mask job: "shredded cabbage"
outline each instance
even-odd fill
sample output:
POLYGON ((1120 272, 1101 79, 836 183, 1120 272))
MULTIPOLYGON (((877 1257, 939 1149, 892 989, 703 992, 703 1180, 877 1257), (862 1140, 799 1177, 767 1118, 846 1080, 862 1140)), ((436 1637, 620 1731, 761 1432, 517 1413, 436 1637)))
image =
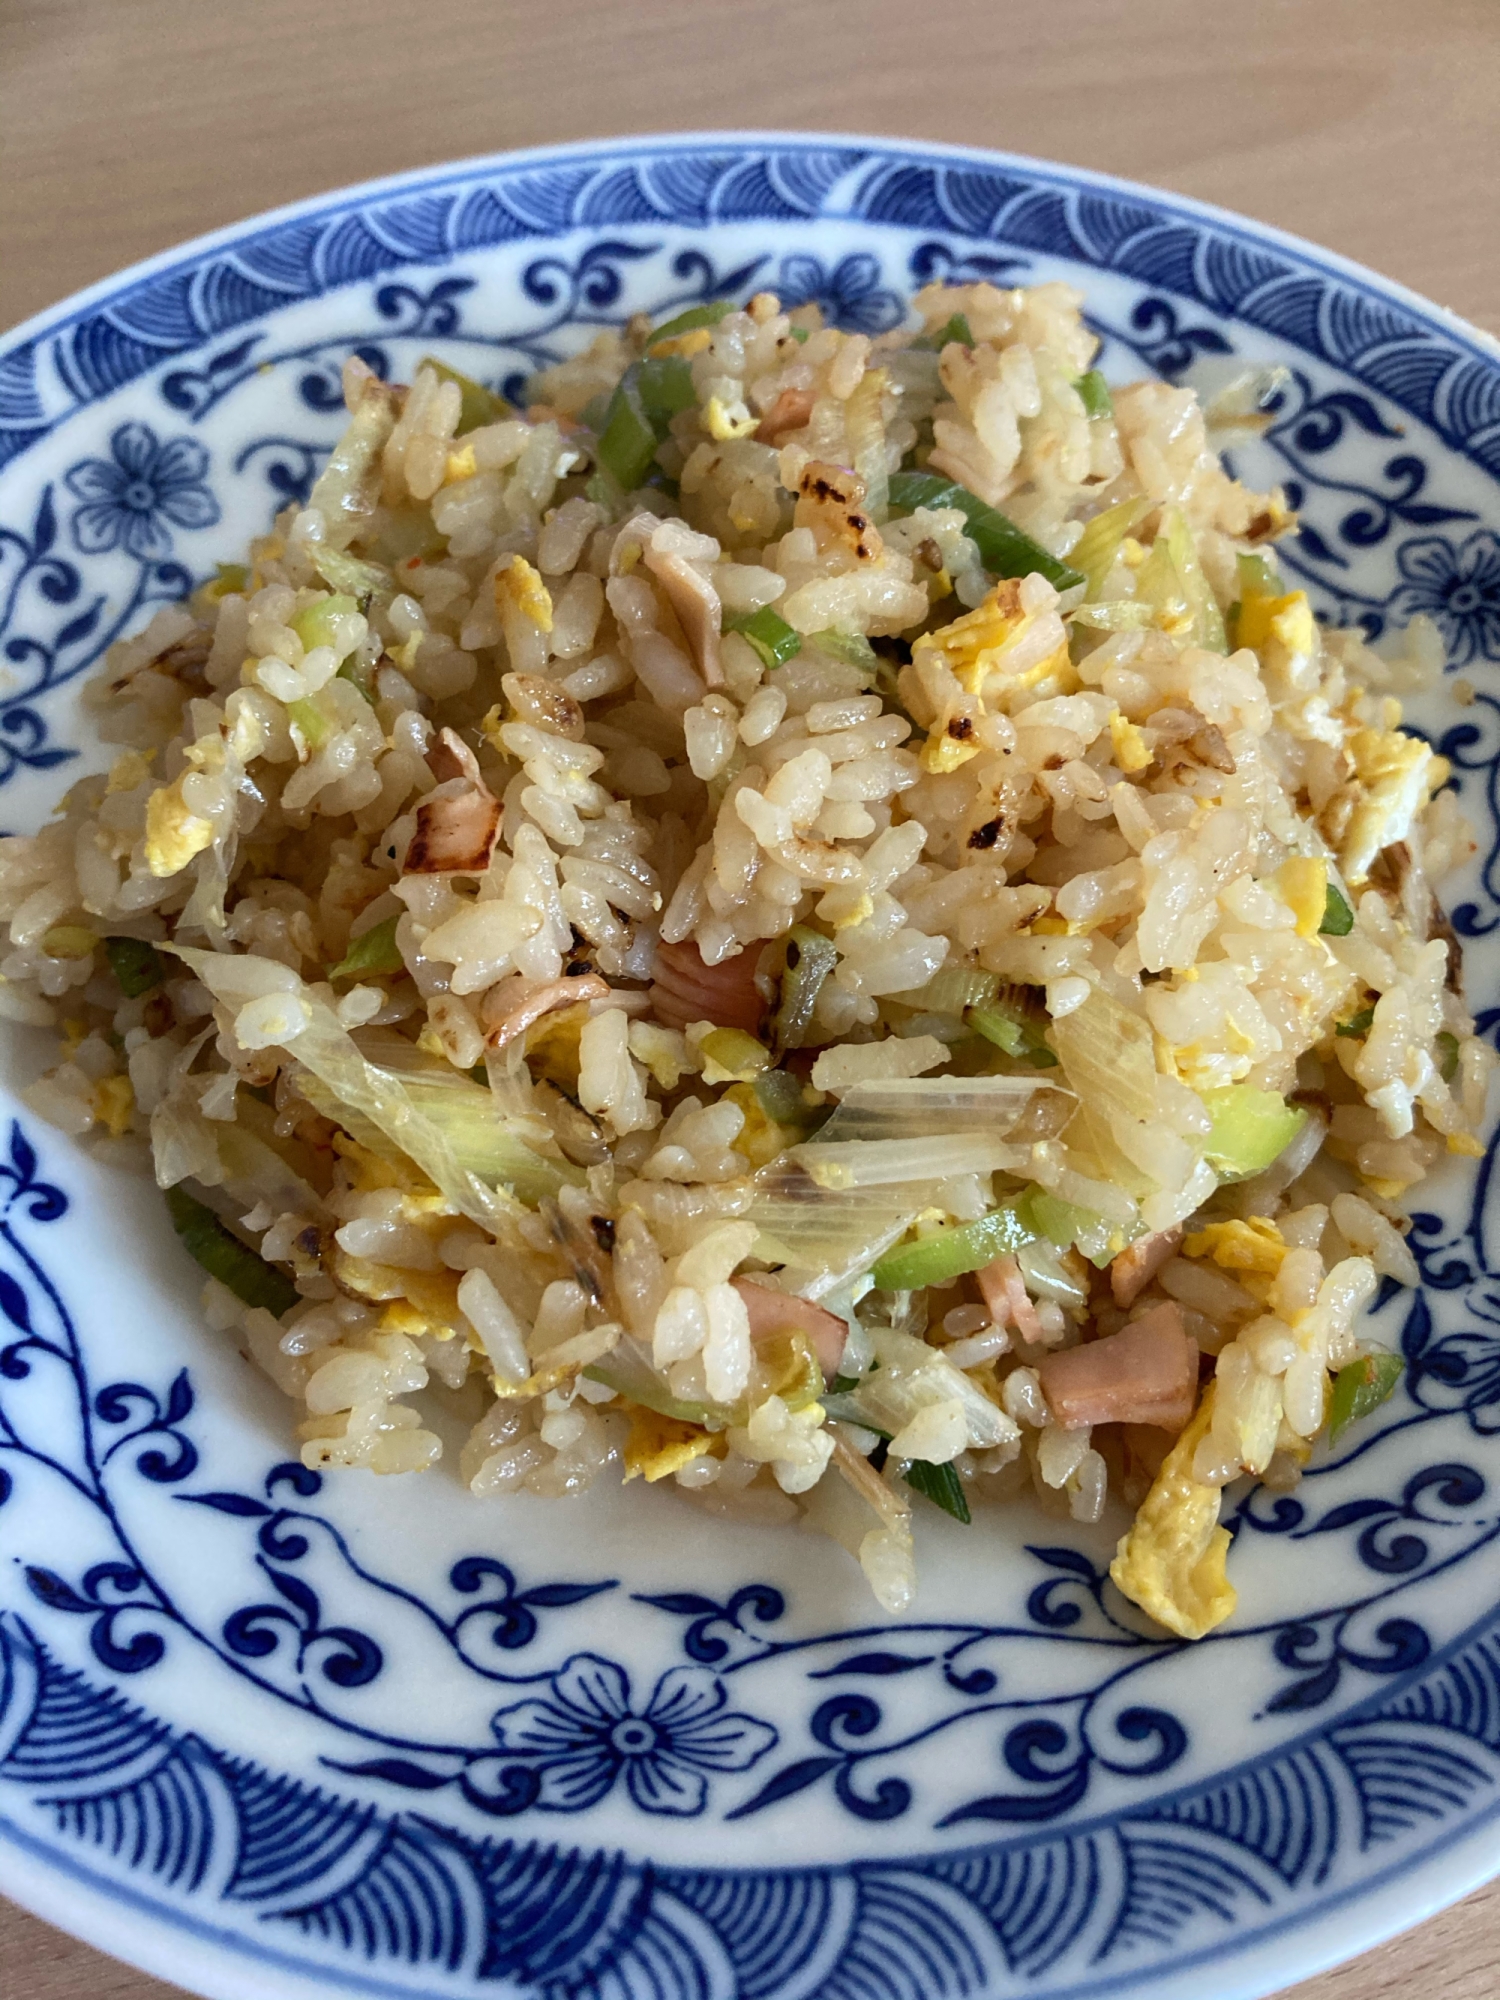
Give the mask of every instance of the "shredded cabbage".
POLYGON ((582 1173, 560 1160, 545 1160, 516 1138, 486 1090, 453 1072, 400 1076, 367 1060, 320 991, 277 962, 253 955, 216 954, 177 945, 168 947, 184 960, 219 1002, 240 1012, 253 1002, 279 1000, 281 1026, 260 1045, 285 1047, 307 1073, 303 1093, 361 1142, 378 1135, 415 1163, 459 1211, 493 1232, 524 1194, 554 1194, 564 1181, 581 1181, 582 1173))

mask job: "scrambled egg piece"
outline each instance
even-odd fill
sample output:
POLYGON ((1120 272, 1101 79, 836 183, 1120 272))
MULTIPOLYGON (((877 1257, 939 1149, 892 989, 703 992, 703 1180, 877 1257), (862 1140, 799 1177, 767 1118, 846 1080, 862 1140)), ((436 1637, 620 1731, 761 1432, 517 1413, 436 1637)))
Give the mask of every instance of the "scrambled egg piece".
POLYGON ((216 831, 211 821, 192 812, 183 800, 181 777, 175 782, 152 792, 146 806, 145 857, 152 876, 161 880, 178 873, 197 855, 212 846, 216 831))
POLYGON ((1195 1480, 1192 1469, 1195 1449, 1211 1428, 1214 1390, 1210 1384, 1195 1415, 1171 1451, 1127 1534, 1121 1539, 1110 1573, 1119 1590, 1158 1622, 1185 1639, 1200 1639, 1234 1612, 1238 1598, 1224 1571, 1231 1536, 1219 1523, 1221 1490, 1195 1480))
POLYGON ((678 335, 672 336, 650 343, 649 352, 656 356, 690 359, 710 346, 712 341, 712 333, 709 327, 697 327, 678 335))
POLYGON ((1235 641, 1238 647, 1250 647, 1259 655, 1266 670, 1296 683, 1316 650, 1318 642, 1317 627, 1305 591, 1273 597, 1250 592, 1241 601, 1235 627, 1235 641))
POLYGON ((1274 888, 1296 917, 1296 930, 1300 937, 1311 938, 1319 933, 1327 907, 1328 872, 1326 860, 1301 856, 1288 859, 1276 872, 1272 880, 1274 888))
POLYGON ((447 455, 444 473, 444 484, 457 483, 474 476, 478 470, 476 453, 472 444, 466 444, 462 448, 450 451, 447 455))
POLYGON ((970 694, 981 697, 991 673, 1008 676, 998 694, 1033 689, 1055 676, 1058 694, 1072 691, 1078 684, 1070 659, 1066 639, 1046 656, 1016 673, 1010 673, 1005 655, 1013 651, 1036 622, 1036 614, 1022 611, 1020 579, 1007 578, 999 580, 980 605, 943 628, 919 638, 914 645, 913 661, 920 666, 924 656, 938 656, 970 694))
POLYGON ((722 1093, 721 1100, 737 1105, 744 1115, 744 1125, 732 1145, 756 1170, 768 1164, 785 1150, 793 1136, 765 1112, 752 1082, 734 1083, 722 1093))
POLYGON ((1275 1277, 1287 1253, 1287 1246, 1272 1222, 1259 1217, 1246 1220, 1211 1222, 1186 1240, 1183 1247, 1185 1255, 1192 1258, 1210 1257, 1224 1269, 1275 1277))
POLYGON ((741 403, 727 407, 718 397, 711 397, 706 407, 705 418, 710 434, 716 441, 727 442, 751 436, 758 427, 759 419, 741 403), (736 416, 736 410, 744 413, 736 416))
POLYGON ((624 1448, 625 1482, 643 1476, 649 1484, 673 1475, 684 1466, 704 1456, 724 1456, 727 1448, 724 1436, 711 1434, 702 1427, 638 1406, 631 1411, 631 1428, 624 1448))
POLYGON ((503 622, 512 617, 524 619, 544 634, 553 631, 553 600, 540 574, 522 555, 514 554, 507 566, 496 573, 493 583, 494 602, 503 622))
POLYGON ((133 1089, 129 1075, 119 1074, 102 1079, 94 1086, 94 1102, 96 1119, 104 1124, 112 1137, 122 1137, 129 1129, 135 1104, 133 1089))
POLYGON ((1109 729, 1117 767, 1127 775, 1133 775, 1147 768, 1152 763, 1152 754, 1147 747, 1141 729, 1115 709, 1110 716, 1109 729))
POLYGON ((1384 848, 1407 837, 1415 817, 1449 776, 1450 765, 1422 740, 1393 729, 1362 728, 1353 731, 1346 745, 1354 763, 1356 778, 1368 789, 1353 811, 1343 837, 1339 859, 1350 884, 1364 881, 1377 854, 1384 848))

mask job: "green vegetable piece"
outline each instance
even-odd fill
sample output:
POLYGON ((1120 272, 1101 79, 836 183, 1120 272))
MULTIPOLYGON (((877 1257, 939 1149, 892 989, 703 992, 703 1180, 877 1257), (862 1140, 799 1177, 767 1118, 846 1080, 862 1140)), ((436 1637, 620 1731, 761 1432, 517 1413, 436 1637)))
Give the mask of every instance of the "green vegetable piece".
POLYGON ((287 704, 288 718, 296 724, 309 748, 315 751, 323 746, 331 733, 331 724, 311 698, 299 698, 287 704))
POLYGON ((217 563, 216 568, 216 578, 211 592, 216 598, 229 594, 241 594, 246 590, 249 579, 249 570, 245 565, 236 563, 217 563))
POLYGON ((1330 882, 1327 888, 1324 914, 1319 927, 1320 934, 1343 937, 1353 931, 1354 913, 1350 904, 1340 891, 1330 882))
POLYGON ((1374 1352, 1344 1367, 1337 1375, 1329 1405, 1328 1440, 1332 1446, 1348 1426, 1370 1415, 1391 1396, 1405 1374, 1405 1357, 1391 1352, 1374 1352))
POLYGON ((963 1017, 978 1033, 1013 1058, 1028 1061, 1035 1068, 1049 1068, 1058 1065, 1058 1059, 1035 1024, 997 1004, 968 1007, 963 1017))
POLYGON ((1207 650, 1225 653, 1229 651, 1225 622, 1212 588, 1202 568, 1195 539, 1180 507, 1166 509, 1153 556, 1164 543, 1181 586, 1188 611, 1193 620, 1191 636, 1195 643, 1207 650))
POLYGON ((648 350, 661 342, 700 328, 715 326, 734 309, 732 301, 719 298, 687 309, 653 330, 647 342, 648 350))
POLYGON ((1098 598, 1124 542, 1147 517, 1155 503, 1146 496, 1122 501, 1105 509, 1088 522, 1070 554, 1070 562, 1087 580, 1089 599, 1098 598))
POLYGON ((1275 597, 1283 594, 1282 580, 1266 556, 1253 552, 1237 554, 1236 565, 1242 596, 1275 597))
POLYGON ((596 449, 598 464, 626 493, 637 489, 645 482, 672 417, 693 405, 695 399, 690 366, 682 357, 649 357, 628 368, 610 399, 596 449))
POLYGON ((335 642, 334 621, 341 617, 357 613, 360 608, 352 596, 336 593, 324 597, 308 605, 294 615, 290 623, 306 650, 310 651, 319 646, 333 646, 335 642))
POLYGON ((697 403, 690 363, 681 356, 647 357, 635 365, 642 403, 648 416, 658 428, 658 438, 664 436, 669 419, 697 403))
POLYGON ((1112 1261, 1120 1241, 1119 1235, 1096 1213, 1056 1197, 1038 1186, 1032 1186, 1020 1198, 1017 1211, 1034 1233, 1062 1251, 1075 1247, 1097 1268, 1106 1268, 1112 1261))
POLYGON ((624 493, 638 489, 652 465, 659 440, 654 426, 642 402, 638 379, 633 369, 627 371, 611 397, 596 449, 599 466, 624 493))
POLYGON ((1346 1021, 1338 1023, 1335 1030, 1336 1036, 1358 1038, 1367 1034, 1374 1022, 1374 1007, 1370 1005, 1346 1021))
POLYGON ((351 943, 348 951, 341 961, 327 970, 329 979, 358 978, 363 976, 396 974, 404 970, 404 962, 396 943, 396 930, 400 915, 392 915, 369 929, 351 943))
POLYGON ((165 966, 151 943, 127 936, 111 936, 104 940, 107 958, 117 982, 126 998, 133 999, 161 984, 165 978, 165 966))
POLYGON ((971 1524, 971 1513, 961 1478, 951 1463, 937 1464, 920 1460, 912 1460, 903 1473, 907 1484, 961 1523, 971 1524))
POLYGON ((1435 1038, 1436 1046, 1440 1053, 1440 1072, 1445 1082, 1451 1082, 1457 1072, 1459 1061, 1459 1047, 1458 1038, 1449 1031, 1440 1031, 1435 1038))
POLYGON ((249 1307, 266 1309, 279 1319, 300 1297, 292 1280, 236 1237, 207 1206, 190 1196, 179 1186, 166 1191, 166 1200, 173 1226, 185 1249, 201 1267, 249 1307))
POLYGON ((773 1037, 777 1050, 800 1047, 806 1037, 819 993, 836 962, 837 952, 831 939, 807 926, 798 923, 787 934, 780 995, 772 1023, 773 1037))
POLYGON ((823 652, 848 664, 870 670, 878 666, 879 658, 869 640, 863 634, 842 632, 836 628, 828 628, 810 636, 807 642, 823 652))
POLYGON ((956 342, 971 348, 976 344, 967 316, 962 311, 952 315, 943 326, 913 345, 940 353, 947 344, 956 342))
POLYGON ((716 1084, 727 1081, 751 1082, 770 1067, 773 1059, 770 1050, 754 1036, 741 1029, 720 1027, 705 1035, 699 1044, 699 1052, 705 1059, 705 1081, 716 1084))
POLYGON ((810 328, 794 325, 789 328, 790 336, 800 344, 805 344, 810 337, 810 328))
POLYGON ((1073 386, 1083 404, 1087 416, 1091 419, 1113 416, 1113 406, 1109 388, 1102 373, 1096 368, 1075 379, 1073 386))
POLYGON ((771 607, 767 606, 753 613, 735 615, 725 620, 725 630, 740 633, 753 648, 765 668, 772 670, 783 665, 800 651, 803 637, 771 607))
POLYGON ((925 472, 899 472, 891 475, 887 503, 892 514, 909 514, 922 507, 933 509, 956 508, 964 514, 967 534, 975 542, 983 566, 997 577, 1020 577, 1039 572, 1061 592, 1083 583, 1083 574, 1055 558, 1006 517, 959 484, 925 472))
POLYGON ((1304 1107, 1289 1105, 1281 1095, 1245 1084, 1235 1084, 1201 1093, 1212 1122, 1210 1134, 1204 1145, 1204 1157, 1224 1182, 1251 1178, 1274 1163, 1305 1124, 1308 1114, 1304 1107))
POLYGON ((315 545, 312 551, 312 564, 330 588, 351 598, 357 609, 364 611, 373 597, 393 595, 395 587, 393 576, 383 565, 362 560, 337 549, 315 545))
POLYGON ((471 431, 500 421, 515 414, 513 407, 502 397, 466 375, 428 354, 418 365, 433 370, 441 381, 456 383, 461 391, 460 416, 456 435, 462 436, 471 431))
POLYGON ((947 1228, 899 1245, 884 1255, 875 1265, 871 1277, 876 1288, 893 1291, 912 1290, 943 1283, 981 1268, 1033 1241, 1035 1232, 1023 1222, 1014 1204, 998 1207, 971 1223, 947 1228))

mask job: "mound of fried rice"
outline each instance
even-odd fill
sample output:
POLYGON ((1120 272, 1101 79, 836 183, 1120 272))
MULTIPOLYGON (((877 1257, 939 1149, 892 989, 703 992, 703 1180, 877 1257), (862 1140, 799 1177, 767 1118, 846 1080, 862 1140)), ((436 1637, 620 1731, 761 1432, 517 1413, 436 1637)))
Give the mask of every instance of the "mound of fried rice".
POLYGON ((111 651, 90 701, 114 768, 75 784, 40 834, 0 841, 0 1013, 63 1038, 30 1106, 107 1157, 149 1162, 208 1278, 206 1310, 296 1403, 305 1464, 413 1473, 441 1456, 439 1409, 469 1427, 458 1467, 472 1494, 577 1495, 602 1477, 667 1482, 707 1509, 812 1525, 844 1543, 892 1612, 915 1594, 914 1530, 939 1532, 935 1503, 1003 1561, 996 1502, 1026 1490, 1083 1522, 1122 1509, 1116 1584, 1156 1620, 1196 1638, 1233 1610, 1220 1499, 1243 1474, 1290 1487, 1325 1430, 1367 1413, 1399 1373, 1360 1330, 1380 1278, 1416 1282, 1402 1201, 1445 1154, 1476 1155, 1491 1058, 1463 1002, 1457 946, 1430 885, 1473 850, 1439 755, 1401 728, 1400 695, 1442 672, 1437 636, 1419 622, 1382 650, 1319 625, 1270 552, 1289 510, 1228 477, 1216 450, 1266 384, 1227 380, 1210 403, 1156 379, 1105 389, 1075 290, 929 286, 905 330, 871 340, 765 295, 615 332, 533 381, 524 415, 436 360, 403 389, 347 363, 348 430, 309 496, 215 581, 111 651))

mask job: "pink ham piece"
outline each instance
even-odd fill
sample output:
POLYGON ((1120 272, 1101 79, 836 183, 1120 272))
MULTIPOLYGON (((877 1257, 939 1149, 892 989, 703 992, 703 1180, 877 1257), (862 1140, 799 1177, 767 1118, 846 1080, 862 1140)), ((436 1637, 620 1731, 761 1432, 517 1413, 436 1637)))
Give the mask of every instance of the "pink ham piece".
POLYGON ((976 1276, 982 1298, 995 1326, 1002 1329, 1012 1324, 1027 1343, 1038 1343, 1044 1338, 1034 1305, 1026 1291, 1020 1268, 1014 1256, 1005 1255, 978 1271, 976 1276))
POLYGON ((757 1344, 781 1332, 796 1330, 807 1334, 826 1382, 832 1382, 837 1375, 848 1331, 843 1321, 814 1303, 743 1277, 731 1281, 747 1308, 752 1342, 757 1344))
POLYGON ((695 942, 658 944, 650 997, 657 1020, 667 1027, 683 1029, 693 1022, 708 1020, 717 1026, 738 1028, 751 1033, 758 1033, 765 1004, 754 982, 759 950, 754 947, 711 967, 705 964, 695 942))
POLYGON ((1185 1330, 1177 1303, 1167 1300, 1114 1334, 1044 1358, 1037 1364, 1042 1388, 1056 1422, 1066 1430, 1108 1423, 1144 1424, 1176 1433, 1182 1429, 1194 1413, 1198 1387, 1198 1348, 1185 1330))
POLYGON ((1115 1304, 1122 1309, 1128 1309, 1146 1286, 1176 1253, 1184 1237, 1183 1224, 1153 1233, 1133 1243, 1113 1259, 1109 1267, 1111 1288, 1115 1304))

